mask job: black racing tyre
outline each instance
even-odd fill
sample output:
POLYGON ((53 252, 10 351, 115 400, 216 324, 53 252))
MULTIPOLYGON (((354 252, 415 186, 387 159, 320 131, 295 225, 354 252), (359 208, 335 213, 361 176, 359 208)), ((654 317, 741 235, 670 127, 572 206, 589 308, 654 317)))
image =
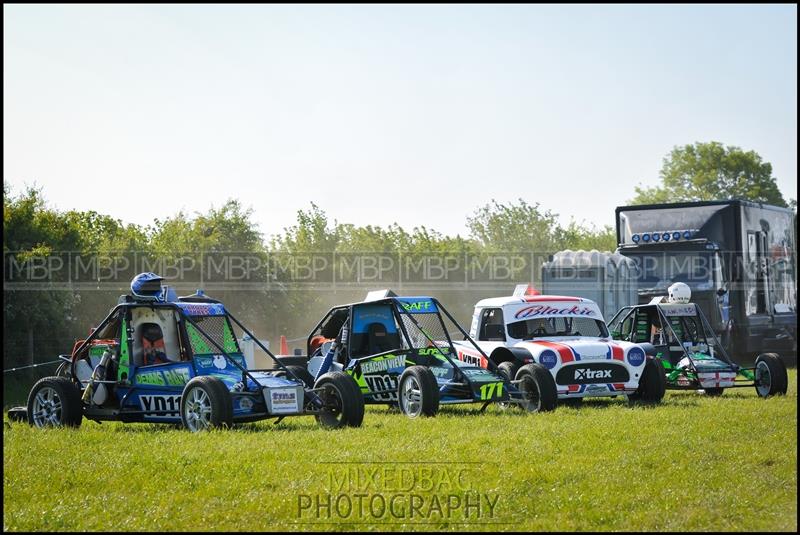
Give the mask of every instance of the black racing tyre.
POLYGON ((314 383, 314 388, 319 390, 318 394, 322 400, 324 405, 320 412, 316 415, 316 419, 320 425, 327 428, 354 427, 361 426, 364 416, 364 398, 358 385, 352 377, 343 372, 337 371, 324 374, 314 383))
POLYGON ((403 373, 398 382, 398 403, 401 412, 412 419, 418 416, 433 417, 438 413, 440 398, 438 384, 435 377, 429 368, 422 366, 410 366, 403 373))
POLYGON ((557 388, 554 380, 550 372, 540 364, 532 363, 520 367, 516 375, 517 387, 523 395, 524 403, 520 406, 529 412, 539 412, 550 411, 556 408, 557 402, 557 388))
MULTIPOLYGON (((304 366, 296 365, 287 365, 286 368, 292 372, 294 376, 302 380, 306 387, 309 388, 313 387, 314 381, 313 377, 304 366)), ((292 377, 282 370, 276 373, 277 376, 286 377, 291 379, 292 377)))
POLYGON ((722 387, 714 387, 712 388, 707 388, 703 389, 705 393, 705 395, 712 397, 718 397, 722 395, 724 393, 725 389, 722 387))
POLYGON ((637 390, 628 396, 629 401, 648 403, 660 403, 666 392, 666 373, 660 359, 656 357, 647 356, 647 359, 637 390))
POLYGON ((30 425, 41 428, 50 426, 57 427, 79 427, 82 421, 83 407, 80 388, 69 379, 65 377, 52 376, 43 378, 36 382, 30 391, 27 402, 27 418, 30 425))
POLYGON ((231 427, 233 420, 233 406, 231 394, 223 381, 217 377, 209 376, 198 376, 189 381, 185 386, 181 397, 180 406, 181 420, 185 428, 193 432, 197 432, 220 427, 231 427))
POLYGON ((785 365, 778 355, 774 353, 763 353, 758 356, 755 362, 755 377, 756 375, 755 387, 757 392, 760 397, 766 397, 774 395, 785 395, 788 389, 788 374, 785 365))
POLYGON ((509 381, 513 381, 516 376, 516 374, 520 366, 517 362, 511 361, 503 361, 498 366, 498 373, 503 376, 509 381))

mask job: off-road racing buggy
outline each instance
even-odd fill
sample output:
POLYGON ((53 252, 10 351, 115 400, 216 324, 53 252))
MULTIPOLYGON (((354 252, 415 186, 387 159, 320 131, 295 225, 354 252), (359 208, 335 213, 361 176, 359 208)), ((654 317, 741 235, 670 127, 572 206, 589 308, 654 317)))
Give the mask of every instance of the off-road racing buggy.
POLYGON ((628 399, 659 403, 665 394, 664 372, 658 359, 646 355, 645 350, 637 344, 628 342, 616 342, 611 339, 599 308, 593 301, 578 297, 541 295, 528 285, 517 285, 512 296, 480 300, 475 307, 470 332, 481 350, 477 352, 468 342, 455 343, 458 359, 483 368, 496 365, 506 377, 519 379, 520 370, 535 363, 548 371, 557 387, 555 394, 560 402, 573 403, 587 397, 625 395, 628 399))
POLYGON ((170 287, 160 285, 163 278, 151 273, 136 276, 131 286, 133 294, 121 296, 119 302, 89 337, 76 343, 71 354, 61 356, 66 362, 61 375, 42 378, 31 389, 26 407, 13 408, 9 414, 13 419, 26 420, 33 426, 79 426, 84 417, 94 421, 155 422, 181 424, 191 431, 271 418, 282 419, 287 416, 314 415, 324 427, 361 426, 364 413, 364 402, 356 382, 344 373, 334 372, 318 376, 312 387, 295 376, 234 317, 223 304, 198 292, 191 296, 178 298, 170 287), (248 370, 233 328, 234 324, 256 341, 279 368, 273 370, 248 370))
POLYGON ((754 387, 760 397, 786 393, 788 386, 788 378, 785 365, 776 353, 765 353, 758 356, 752 368, 739 366, 730 359, 699 306, 691 302, 691 289, 683 283, 677 283, 670 286, 668 296, 655 297, 647 304, 623 307, 608 324, 614 339, 647 344, 651 348, 648 352, 658 356, 665 370, 668 389, 694 390, 704 390, 707 395, 716 396, 722 394, 726 388, 745 387, 754 387))
POLYGON ((434 416, 442 404, 483 403, 482 411, 492 402, 519 406, 530 411, 547 410, 552 408, 548 401, 555 395, 555 386, 545 369, 534 363, 522 367, 515 381, 497 373, 496 368, 486 369, 458 361, 452 336, 465 338, 463 344, 471 344, 476 354, 482 354, 481 350, 439 301, 432 297, 400 297, 388 290, 369 292, 364 302, 335 306, 328 312, 311 332, 307 340, 308 358, 306 368, 288 366, 310 384, 331 370, 344 371, 356 380, 367 404, 384 404, 397 407, 409 417, 434 416))

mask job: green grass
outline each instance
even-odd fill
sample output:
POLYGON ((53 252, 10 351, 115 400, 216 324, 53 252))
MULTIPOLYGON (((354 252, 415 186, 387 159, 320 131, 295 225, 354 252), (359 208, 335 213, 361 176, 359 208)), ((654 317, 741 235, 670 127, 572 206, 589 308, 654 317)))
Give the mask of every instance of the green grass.
POLYGON ((289 419, 277 426, 266 422, 198 435, 166 426, 85 422, 79 430, 34 430, 23 424, 6 425, 4 433, 4 530, 287 530, 291 529, 576 530, 797 530, 797 372, 791 369, 789 395, 763 400, 751 389, 729 390, 721 398, 710 398, 691 392, 669 392, 660 407, 632 407, 618 400, 590 400, 579 408, 562 407, 551 413, 531 415, 492 407, 480 415, 473 407, 446 408, 434 419, 411 420, 380 407, 368 409, 363 428, 332 431, 319 429, 312 417, 289 419), (396 513, 416 494, 425 504, 412 519, 379 514, 380 502, 375 502, 379 519, 353 512, 344 521, 299 511, 299 496, 347 495, 355 505, 360 494, 397 496, 396 513), (449 519, 429 509, 433 499, 465 499, 466 494, 497 499, 492 517, 485 506, 465 521, 463 508, 454 510, 449 519), (352 479, 353 487, 340 490, 329 478, 342 478, 347 470, 361 475, 374 468, 386 468, 371 485, 352 479), (439 487, 431 490, 420 469, 431 470, 428 480, 438 479, 439 487))

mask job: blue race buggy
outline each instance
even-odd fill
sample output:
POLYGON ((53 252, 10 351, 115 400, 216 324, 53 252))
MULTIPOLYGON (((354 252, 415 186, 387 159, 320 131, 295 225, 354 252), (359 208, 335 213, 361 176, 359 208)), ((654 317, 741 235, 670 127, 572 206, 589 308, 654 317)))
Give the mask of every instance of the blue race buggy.
POLYGON ((171 288, 160 286, 162 278, 152 274, 143 274, 134 279, 132 295, 125 295, 88 338, 75 344, 72 354, 60 356, 65 362, 59 375, 40 379, 31 389, 26 406, 10 410, 11 418, 28 421, 32 426, 79 426, 84 417, 94 421, 153 422, 181 424, 192 432, 218 427, 273 418, 280 420, 288 416, 313 415, 323 427, 361 426, 364 413, 364 401, 356 382, 344 372, 321 374, 313 384, 306 384, 289 370, 240 323, 223 304, 198 292, 191 296, 177 298, 171 288), (271 370, 249 370, 234 333, 234 324, 257 342, 278 367, 271 370))
POLYGON ((491 403, 519 406, 529 411, 552 410, 556 402, 556 386, 549 371, 538 364, 526 364, 514 381, 490 362, 487 369, 458 360, 453 338, 458 337, 489 361, 483 352, 438 300, 432 297, 399 297, 391 291, 370 292, 364 302, 333 307, 313 329, 307 340, 308 360, 305 367, 288 366, 311 385, 325 374, 335 370, 352 376, 358 384, 367 404, 385 404, 398 407, 408 417, 435 416, 441 404, 482 403, 482 411, 491 403))

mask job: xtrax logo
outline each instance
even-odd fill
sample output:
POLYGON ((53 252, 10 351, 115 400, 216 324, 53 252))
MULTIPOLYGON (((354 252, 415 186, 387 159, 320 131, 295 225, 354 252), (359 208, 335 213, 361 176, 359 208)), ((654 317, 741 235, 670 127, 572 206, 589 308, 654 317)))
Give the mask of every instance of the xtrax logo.
POLYGON ((574 369, 574 378, 577 382, 578 380, 597 379, 610 379, 611 377, 612 370, 608 369, 604 370, 578 369, 574 369))

